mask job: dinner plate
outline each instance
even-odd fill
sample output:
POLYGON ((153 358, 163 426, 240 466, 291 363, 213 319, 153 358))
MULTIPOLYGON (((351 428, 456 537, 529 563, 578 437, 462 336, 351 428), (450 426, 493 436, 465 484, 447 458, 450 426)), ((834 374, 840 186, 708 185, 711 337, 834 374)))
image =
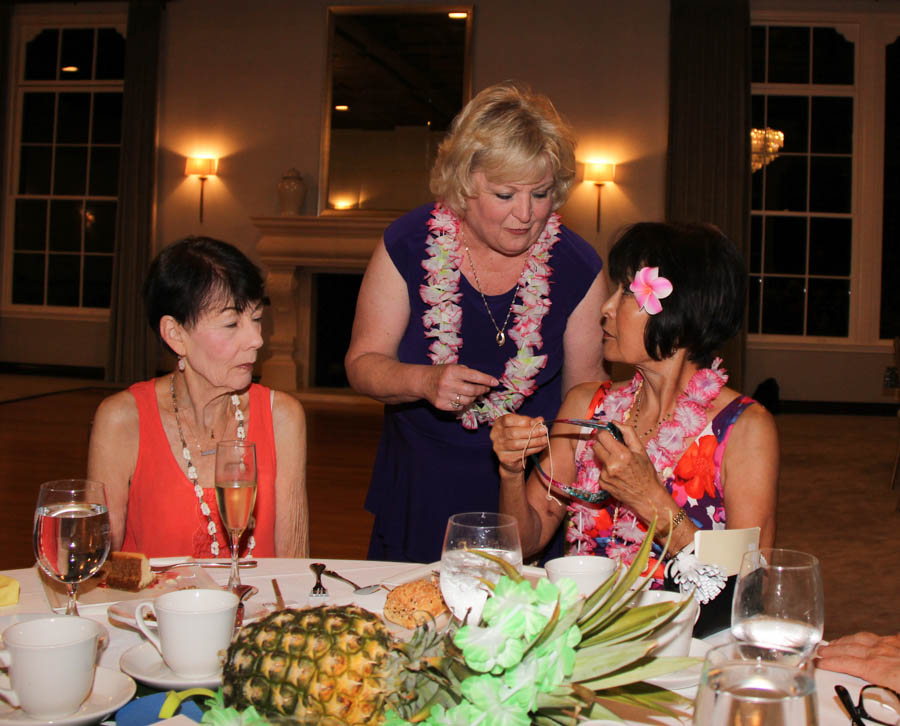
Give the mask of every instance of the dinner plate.
POLYGON ((121 656, 119 664, 122 671, 144 684, 160 689, 171 690, 182 690, 193 687, 203 687, 215 689, 223 683, 221 674, 206 678, 186 679, 175 674, 165 663, 156 648, 149 642, 144 642, 129 649, 121 656))
MULTIPOLYGON (((699 684, 702 668, 702 662, 688 668, 647 680, 647 683, 671 690, 678 690, 695 687, 699 684)), ((712 647, 710 643, 694 638, 691 642, 689 656, 703 659, 708 650, 712 647)))
POLYGON ((54 726, 83 726, 98 722, 124 705, 134 696, 136 685, 133 679, 118 671, 97 666, 92 690, 88 698, 76 712, 68 716, 50 721, 42 721, 28 716, 20 709, 15 709, 0 700, 0 726, 12 726, 52 724, 54 726))
MULTIPOLYGON (((159 714, 168 694, 164 693, 155 693, 134 700, 118 710, 115 715, 116 726, 148 726, 160 721, 159 714)), ((203 713, 200 707, 190 698, 182 701, 176 713, 197 722, 201 720, 203 713)))

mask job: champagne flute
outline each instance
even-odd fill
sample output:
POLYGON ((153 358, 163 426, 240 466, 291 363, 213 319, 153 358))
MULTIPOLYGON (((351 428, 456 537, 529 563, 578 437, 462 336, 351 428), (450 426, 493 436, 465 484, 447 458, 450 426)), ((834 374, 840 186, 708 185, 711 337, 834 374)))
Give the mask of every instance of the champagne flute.
POLYGON ((731 630, 735 639, 763 646, 799 648, 809 656, 822 637, 824 628, 824 600, 822 578, 818 559, 810 554, 788 549, 764 548, 747 552, 743 556, 733 597, 731 630))
POLYGON ((239 571, 240 543, 241 537, 248 525, 254 508, 257 488, 257 473, 255 444, 239 440, 218 441, 216 449, 215 488, 219 512, 224 525, 229 532, 231 548, 231 568, 227 589, 232 591, 241 586, 239 571))
POLYGON ((444 599, 456 618, 463 620, 468 615, 468 621, 477 625, 489 592, 479 578, 494 582, 498 581, 503 572, 500 565, 479 555, 479 551, 501 557, 520 571, 522 567, 522 552, 515 518, 510 515, 486 512, 472 512, 453 515, 449 518, 443 545, 440 573, 440 586, 444 599))
POLYGON ((103 483, 81 479, 47 481, 41 485, 34 518, 33 543, 36 558, 42 570, 50 577, 66 586, 68 596, 66 615, 77 615, 77 590, 78 584, 96 574, 107 558, 110 547, 110 523, 103 483))

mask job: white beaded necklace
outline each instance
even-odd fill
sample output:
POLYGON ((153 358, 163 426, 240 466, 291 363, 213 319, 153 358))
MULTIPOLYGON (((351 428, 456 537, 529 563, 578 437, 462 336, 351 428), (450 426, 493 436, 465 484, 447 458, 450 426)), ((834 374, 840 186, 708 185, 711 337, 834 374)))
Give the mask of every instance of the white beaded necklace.
MULTIPOLYGON (((216 524, 212 517, 210 508, 203 497, 203 490, 199 482, 199 478, 196 468, 192 462, 190 449, 186 441, 179 417, 179 412, 175 387, 175 372, 170 377, 170 390, 177 429, 182 447, 182 455, 186 463, 187 477, 192 484, 200 505, 201 512, 207 519, 207 530, 212 540, 210 548, 213 557, 219 556, 219 544, 216 536, 217 530, 216 524)), ((241 441, 245 440, 246 434, 244 423, 245 417, 240 408, 240 400, 237 394, 232 393, 231 402, 234 408, 234 416, 237 423, 236 438, 241 441)), ((248 541, 248 557, 255 545, 255 538, 251 535, 248 541)), ((251 530, 255 524, 253 516, 247 528, 251 530)))

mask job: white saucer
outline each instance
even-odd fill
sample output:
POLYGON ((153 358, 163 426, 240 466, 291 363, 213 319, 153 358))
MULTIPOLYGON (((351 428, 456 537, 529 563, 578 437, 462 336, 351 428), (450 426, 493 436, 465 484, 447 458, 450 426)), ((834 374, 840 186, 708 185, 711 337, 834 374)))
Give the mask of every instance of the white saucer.
POLYGON ((0 700, 0 726, 21 726, 25 724, 32 726, 40 726, 44 724, 53 724, 53 726, 82 726, 99 722, 131 700, 137 688, 133 679, 118 671, 97 666, 92 692, 76 713, 51 721, 42 721, 28 716, 20 709, 15 709, 0 700))
POLYGON ((194 687, 216 688, 222 684, 222 678, 221 674, 212 677, 193 679, 185 679, 175 674, 165 663, 156 648, 149 642, 146 641, 129 649, 121 656, 119 664, 122 671, 128 674, 141 683, 163 690, 181 690, 194 687))
MULTIPOLYGON (((702 668, 702 662, 697 665, 678 671, 647 680, 650 684, 671 690, 677 690, 695 687, 699 684, 702 668)), ((707 651, 713 646, 709 643, 693 637, 688 656, 700 658, 704 658, 707 651)))

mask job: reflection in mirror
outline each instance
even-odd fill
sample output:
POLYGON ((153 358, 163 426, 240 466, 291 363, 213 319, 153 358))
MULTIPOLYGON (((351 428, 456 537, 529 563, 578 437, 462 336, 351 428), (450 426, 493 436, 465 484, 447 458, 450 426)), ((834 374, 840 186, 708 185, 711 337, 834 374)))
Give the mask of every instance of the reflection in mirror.
POLYGON ((323 168, 319 210, 406 210, 433 199, 428 189, 428 174, 438 147, 452 120, 470 96, 469 46, 472 13, 470 7, 437 8, 359 12, 359 8, 331 8, 329 14, 331 33, 330 93, 323 137, 323 168))

